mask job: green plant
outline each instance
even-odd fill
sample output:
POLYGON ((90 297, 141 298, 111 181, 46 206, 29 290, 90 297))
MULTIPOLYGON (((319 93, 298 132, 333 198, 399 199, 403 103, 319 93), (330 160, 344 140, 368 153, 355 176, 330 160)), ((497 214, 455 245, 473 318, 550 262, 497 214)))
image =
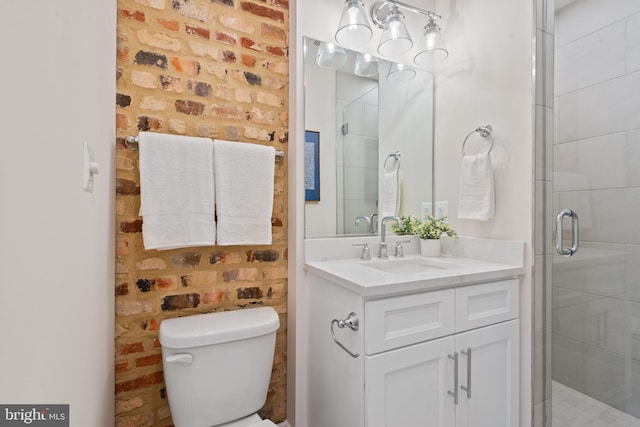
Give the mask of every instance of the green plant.
POLYGON ((424 220, 412 217, 409 215, 403 215, 400 217, 403 227, 401 230, 395 223, 392 226, 392 231, 397 234, 406 235, 416 235, 422 239, 438 239, 444 234, 445 234, 452 238, 456 238, 457 234, 449 225, 446 217, 442 217, 437 219, 430 215, 424 220))

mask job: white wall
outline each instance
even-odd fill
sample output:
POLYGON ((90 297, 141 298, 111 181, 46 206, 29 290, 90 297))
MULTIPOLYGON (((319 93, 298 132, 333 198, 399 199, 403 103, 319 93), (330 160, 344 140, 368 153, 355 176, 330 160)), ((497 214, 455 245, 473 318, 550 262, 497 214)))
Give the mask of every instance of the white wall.
POLYGON ((63 3, 38 0, 29 2, 0 2, 0 14, 5 18, 0 30, 0 50, 3 54, 0 90, 2 94, 0 176, 2 211, 0 215, 0 293, 3 303, 0 312, 0 340, 2 347, 0 370, 0 402, 4 404, 70 404, 71 426, 113 426, 114 220, 115 62, 116 0, 93 2, 70 0, 63 3), (94 146, 100 167, 93 195, 82 191, 83 140, 94 146))
MULTIPOLYGON (((443 15, 442 28, 450 57, 436 69, 435 100, 435 192, 437 201, 448 201, 450 222, 459 234, 472 237, 519 240, 527 243, 526 271, 531 272, 531 247, 532 239, 534 174, 533 165, 533 120, 534 98, 532 81, 534 20, 533 3, 529 0, 512 0, 458 1, 436 0, 436 13, 443 15), (495 144, 492 154, 495 184, 495 218, 487 222, 457 219, 460 167, 462 158, 461 149, 464 137, 478 125, 492 124, 495 134, 495 144)), ((531 310, 532 306, 531 277, 529 272, 521 282, 521 427, 529 426, 531 421, 531 310)), ((482 144, 481 138, 474 136, 467 144, 482 144)))

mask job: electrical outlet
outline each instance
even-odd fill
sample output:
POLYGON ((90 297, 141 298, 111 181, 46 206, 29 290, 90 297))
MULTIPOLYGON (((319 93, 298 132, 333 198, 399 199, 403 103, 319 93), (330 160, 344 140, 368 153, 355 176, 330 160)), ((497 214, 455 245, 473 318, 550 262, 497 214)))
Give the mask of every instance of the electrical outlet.
POLYGON ((422 202, 421 205, 421 216, 423 220, 426 220, 428 215, 432 215, 433 214, 432 209, 432 203, 430 202, 422 202))
POLYGON ((442 202, 436 202, 435 205, 435 217, 436 219, 444 217, 448 217, 448 203, 449 202, 446 201, 442 202))

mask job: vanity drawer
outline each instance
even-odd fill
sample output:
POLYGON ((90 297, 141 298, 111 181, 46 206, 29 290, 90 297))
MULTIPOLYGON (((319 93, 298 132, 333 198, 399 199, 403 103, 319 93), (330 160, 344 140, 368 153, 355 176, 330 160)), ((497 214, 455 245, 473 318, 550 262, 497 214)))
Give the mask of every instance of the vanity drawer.
POLYGON ((410 295, 365 302, 365 353, 369 355, 451 334, 455 332, 455 294, 454 289, 410 295))
POLYGON ((509 280, 466 287, 456 289, 456 332, 464 331, 516 318, 519 316, 519 283, 517 279, 509 280))

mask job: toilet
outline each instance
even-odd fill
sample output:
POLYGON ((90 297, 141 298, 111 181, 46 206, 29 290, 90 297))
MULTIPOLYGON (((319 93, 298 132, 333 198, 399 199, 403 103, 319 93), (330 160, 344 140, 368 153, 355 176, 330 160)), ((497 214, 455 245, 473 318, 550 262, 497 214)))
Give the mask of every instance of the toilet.
POLYGON ((197 315, 163 320, 160 325, 159 337, 162 348, 164 375, 170 409, 175 427, 276 427, 270 420, 262 420, 256 413, 265 403, 271 375, 275 346, 276 332, 279 327, 279 316, 271 306, 197 315))

